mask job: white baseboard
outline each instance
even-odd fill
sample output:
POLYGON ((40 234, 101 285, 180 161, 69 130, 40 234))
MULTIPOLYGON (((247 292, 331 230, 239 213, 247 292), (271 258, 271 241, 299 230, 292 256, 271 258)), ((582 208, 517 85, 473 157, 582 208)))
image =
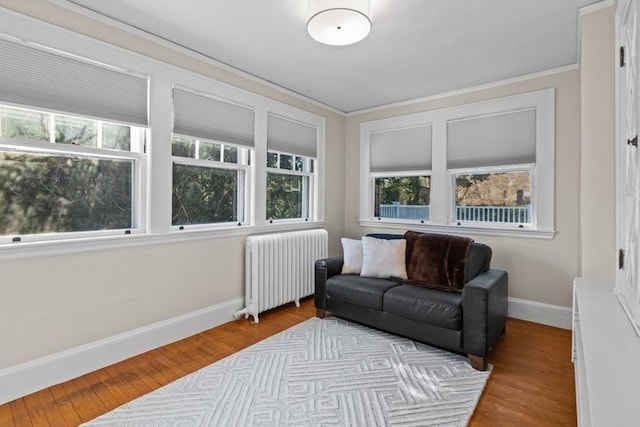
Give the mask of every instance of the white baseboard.
POLYGON ((514 318, 566 329, 571 329, 572 325, 572 310, 570 307, 558 306, 510 297, 508 299, 508 316, 514 318))
POLYGON ((232 300, 150 325, 101 340, 0 370, 0 404, 4 403, 53 385, 66 381, 148 351, 193 335, 232 320, 235 312, 244 307, 244 298, 237 298, 232 300))

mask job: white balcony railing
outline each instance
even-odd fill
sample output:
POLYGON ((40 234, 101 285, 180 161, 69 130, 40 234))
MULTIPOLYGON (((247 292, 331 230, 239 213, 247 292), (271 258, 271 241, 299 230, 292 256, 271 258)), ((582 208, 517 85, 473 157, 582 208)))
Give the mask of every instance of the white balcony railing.
POLYGON ((429 220, 430 209, 430 205, 402 205, 398 203, 393 203, 391 204, 383 204, 379 205, 379 217, 388 218, 395 218, 410 219, 425 220, 429 220))
POLYGON ((455 221, 472 221, 498 223, 531 223, 531 204, 524 206, 455 206, 455 221))
MULTIPOLYGON (((456 206, 454 221, 469 221, 499 223, 515 223, 524 224, 531 223, 531 205, 524 206, 456 206)), ((425 220, 429 220, 430 209, 430 205, 402 205, 397 203, 379 205, 379 217, 386 218, 412 219, 425 220)))

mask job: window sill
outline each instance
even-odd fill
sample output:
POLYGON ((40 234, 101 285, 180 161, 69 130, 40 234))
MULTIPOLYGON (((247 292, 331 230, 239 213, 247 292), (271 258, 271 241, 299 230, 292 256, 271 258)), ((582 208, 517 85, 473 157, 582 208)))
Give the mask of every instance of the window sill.
POLYGON ((557 231, 545 231, 529 229, 520 229, 496 228, 487 226, 447 225, 424 224, 408 222, 390 222, 374 220, 360 220, 359 222, 362 227, 410 230, 429 232, 455 234, 470 234, 494 236, 546 239, 553 239, 557 231))
POLYGON ((285 223, 276 223, 257 226, 246 226, 226 228, 171 231, 170 233, 156 234, 144 233, 138 234, 71 239, 0 244, 0 261, 44 257, 132 247, 176 243, 227 237, 239 237, 267 233, 291 231, 324 227, 325 221, 311 221, 297 222, 289 221, 285 223))

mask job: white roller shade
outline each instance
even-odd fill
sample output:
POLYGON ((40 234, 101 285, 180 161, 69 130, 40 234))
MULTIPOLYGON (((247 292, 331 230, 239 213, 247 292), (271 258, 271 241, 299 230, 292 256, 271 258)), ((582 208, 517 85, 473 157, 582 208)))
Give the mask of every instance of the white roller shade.
POLYGON ((70 57, 6 40, 0 38, 0 101, 7 102, 40 109, 60 111, 85 116, 144 126, 148 126, 147 111, 147 95, 148 79, 70 57))
POLYGON ((252 147, 254 146, 254 113, 252 109, 227 102, 192 93, 181 89, 173 89, 174 122, 174 132, 182 135, 252 147))
POLYGON ((317 128, 268 114, 268 122, 267 139, 268 149, 288 153, 314 158, 317 157, 317 141, 318 135, 317 128))
POLYGON ((447 152, 449 169, 522 164, 535 163, 536 133, 536 115, 535 108, 521 111, 505 113, 483 117, 450 121, 447 125, 447 152))
POLYGON ((420 170, 430 170, 432 159, 432 129, 430 125, 373 133, 370 136, 370 171, 375 172, 399 171, 420 170))

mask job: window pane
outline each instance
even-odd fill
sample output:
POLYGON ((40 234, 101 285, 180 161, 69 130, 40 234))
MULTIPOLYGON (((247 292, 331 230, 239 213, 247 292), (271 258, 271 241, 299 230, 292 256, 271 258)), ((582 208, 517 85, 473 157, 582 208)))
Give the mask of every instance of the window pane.
POLYGON ((187 165, 173 164, 173 173, 172 225, 189 224, 200 224, 243 221, 237 211, 237 199, 243 196, 238 194, 238 177, 239 171, 187 165))
POLYGON ((296 156, 295 161, 295 170, 298 171, 304 171, 304 160, 306 160, 302 157, 300 157, 296 156))
POLYGON ((126 151, 130 151, 131 145, 131 127, 129 126, 120 125, 107 123, 103 123, 102 130, 102 148, 126 151))
POLYGON ((196 140, 174 136, 172 140, 172 155, 175 156, 184 157, 195 158, 195 154, 196 140))
POLYGON ((236 147, 230 146, 225 146, 224 149, 224 162, 229 163, 237 163, 238 161, 238 150, 236 147))
POLYGON ((375 179, 375 197, 374 216, 381 218, 397 218, 423 220, 429 220, 430 214, 430 176, 401 176, 399 177, 381 177, 375 179))
POLYGON ((284 154, 280 154, 280 160, 279 167, 280 169, 289 170, 293 170, 293 157, 295 156, 284 154))
POLYGON ((132 227, 132 188, 134 164, 132 160, 119 160, 58 156, 53 155, 7 152, 0 152, 0 235, 68 232, 113 229, 126 229, 132 227))
POLYGON ((67 116, 56 115, 55 120, 55 142, 59 143, 79 145, 93 147, 97 147, 97 121, 67 116))
POLYGON ((278 153, 268 152, 267 155, 267 167, 274 168, 278 168, 278 153))
POLYGON ((23 139, 37 141, 49 141, 50 114, 43 113, 6 107, 0 107, 0 137, 14 139, 23 139))
POLYGON ((531 177, 528 171, 512 172, 463 175, 456 175, 456 203, 454 221, 475 221, 497 223, 531 223, 531 177))
POLYGON ((308 210, 306 203, 308 199, 304 193, 308 187, 308 177, 271 173, 267 173, 267 219, 306 218, 308 210))
POLYGON ((199 158, 207 160, 220 161, 221 157, 220 153, 221 149, 221 145, 219 144, 212 143, 200 141, 199 148, 199 158))

